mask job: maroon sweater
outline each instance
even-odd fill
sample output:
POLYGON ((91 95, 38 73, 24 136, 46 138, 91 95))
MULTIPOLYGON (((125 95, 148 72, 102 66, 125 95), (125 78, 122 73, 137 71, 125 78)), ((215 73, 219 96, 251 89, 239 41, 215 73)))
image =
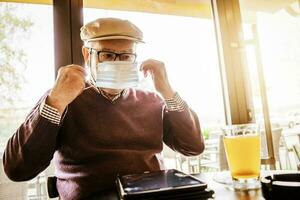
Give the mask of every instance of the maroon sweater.
POLYGON ((114 186, 114 181, 117 174, 139 173, 145 171, 151 171, 163 169, 163 165, 159 159, 163 146, 163 142, 174 150, 186 155, 199 155, 204 149, 204 142, 200 132, 200 127, 196 114, 189 109, 179 112, 166 110, 164 101, 156 94, 133 89, 128 89, 113 103, 92 89, 87 89, 69 105, 60 127, 40 116, 39 107, 42 101, 46 98, 47 94, 42 98, 8 142, 3 158, 4 169, 10 179, 16 181, 24 181, 32 179, 47 167, 53 157, 56 170, 57 188, 61 199, 65 200, 86 198, 114 186))

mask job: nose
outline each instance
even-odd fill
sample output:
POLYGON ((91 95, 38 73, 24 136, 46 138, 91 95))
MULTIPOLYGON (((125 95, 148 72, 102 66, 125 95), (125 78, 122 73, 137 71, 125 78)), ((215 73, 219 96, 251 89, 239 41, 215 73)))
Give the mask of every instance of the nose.
POLYGON ((120 55, 116 55, 114 62, 115 61, 120 61, 120 55))

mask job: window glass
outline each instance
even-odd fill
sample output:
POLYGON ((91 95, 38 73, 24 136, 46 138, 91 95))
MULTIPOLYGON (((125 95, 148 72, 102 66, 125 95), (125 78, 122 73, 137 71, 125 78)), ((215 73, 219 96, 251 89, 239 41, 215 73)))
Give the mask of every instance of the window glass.
POLYGON ((54 83, 54 60, 53 37, 53 9, 52 5, 44 5, 0 2, 0 162, 0 199, 45 199, 47 194, 37 193, 37 189, 45 185, 45 181, 35 179, 30 182, 16 183, 10 182, 4 173, 2 163, 2 155, 8 140, 14 133, 23 121, 35 104, 44 93, 51 88, 54 83))
MULTIPOLYGON (((273 135, 273 141, 276 141, 276 130, 280 129, 283 143, 288 145, 283 148, 292 148, 292 145, 299 143, 300 131, 300 66, 300 4, 296 1, 286 1, 282 0, 274 2, 268 1, 260 1, 240 0, 241 10, 244 27, 244 34, 246 42, 246 50, 247 64, 250 76, 252 91, 252 97, 254 105, 256 121, 264 122, 263 116, 262 95, 260 88, 262 85, 259 83, 259 66, 261 66, 263 73, 260 74, 263 76, 266 89, 266 94, 269 112, 273 135)), ((292 157, 287 157, 288 153, 283 158, 288 160, 284 163, 289 163, 292 157)), ((278 151, 274 148, 275 154, 278 151)), ((280 144, 274 144, 275 147, 280 144)), ((287 165, 282 167, 291 167, 287 165)))

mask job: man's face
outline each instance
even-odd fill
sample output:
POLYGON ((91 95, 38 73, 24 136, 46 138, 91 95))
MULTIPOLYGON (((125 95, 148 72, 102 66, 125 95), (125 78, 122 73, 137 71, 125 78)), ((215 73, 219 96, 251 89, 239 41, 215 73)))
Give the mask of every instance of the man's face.
MULTIPOLYGON (((122 39, 116 39, 112 40, 103 40, 90 42, 84 47, 82 52, 84 57, 85 62, 87 63, 91 62, 91 72, 95 77, 96 73, 96 67, 99 62, 101 62, 97 54, 97 51, 102 51, 116 53, 120 54, 121 53, 135 53, 136 48, 136 44, 134 41, 122 39), (89 53, 89 48, 92 48, 93 50, 91 55, 89 53), (90 55, 91 56, 91 60, 90 57, 90 55)), ((120 58, 121 57, 116 57, 117 62, 120 58)))

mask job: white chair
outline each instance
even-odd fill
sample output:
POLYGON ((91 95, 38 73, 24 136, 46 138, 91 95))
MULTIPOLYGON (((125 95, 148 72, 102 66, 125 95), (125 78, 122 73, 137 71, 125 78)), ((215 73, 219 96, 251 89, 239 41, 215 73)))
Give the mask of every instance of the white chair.
MULTIPOLYGON (((272 135, 273 145, 275 161, 279 164, 279 168, 282 169, 282 163, 280 158, 280 154, 279 149, 280 151, 280 145, 282 133, 282 128, 274 128, 276 129, 272 129, 272 135)), ((268 157, 268 153, 267 144, 266 135, 265 131, 261 131, 261 158, 266 158, 268 157)))
POLYGON ((176 165, 177 169, 190 174, 193 173, 197 173, 211 171, 217 171, 218 169, 218 139, 208 139, 206 140, 205 141, 205 149, 203 153, 201 155, 197 156, 186 156, 179 154, 181 153, 176 153, 176 161, 177 159, 176 165))
POLYGON ((177 161, 177 153, 175 152, 166 145, 164 143, 162 155, 163 157, 163 161, 166 167, 166 168, 170 169, 172 168, 179 169, 179 167, 177 161))
POLYGON ((294 146, 293 144, 293 148, 295 155, 296 163, 298 171, 300 171, 300 144, 295 144, 294 146))
POLYGON ((283 145, 285 149, 285 152, 286 164, 289 168, 290 169, 295 169, 294 163, 295 164, 296 164, 294 158, 294 151, 293 146, 299 144, 300 142, 300 126, 297 125, 297 126, 284 129, 282 133, 282 137, 283 145))
POLYGON ((226 170, 230 169, 229 168, 226 155, 223 139, 223 137, 225 136, 221 135, 218 137, 220 138, 219 141, 219 170, 221 171, 226 170))
POLYGON ((178 170, 182 171, 186 173, 195 173, 199 171, 199 163, 200 161, 198 156, 189 157, 185 156, 180 153, 174 151, 168 147, 169 146, 164 145, 163 152, 163 157, 165 166, 169 169, 174 168, 178 170))

